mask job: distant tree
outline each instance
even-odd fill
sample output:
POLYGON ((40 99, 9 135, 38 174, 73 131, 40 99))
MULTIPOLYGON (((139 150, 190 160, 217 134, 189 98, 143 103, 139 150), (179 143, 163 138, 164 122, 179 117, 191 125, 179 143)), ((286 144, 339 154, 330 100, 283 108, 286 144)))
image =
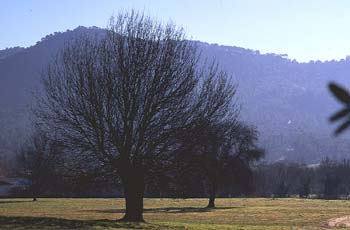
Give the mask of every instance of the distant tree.
POLYGON ((303 166, 301 167, 300 168, 300 172, 298 176, 299 180, 299 184, 298 189, 299 197, 303 198, 307 198, 310 195, 311 191, 312 182, 314 178, 314 173, 313 169, 309 168, 305 167, 307 166, 303 166))
POLYGON ((336 175, 337 174, 327 173, 323 179, 324 186, 324 190, 323 194, 325 199, 337 199, 339 196, 338 189, 341 182, 341 178, 336 175))
POLYGON ((350 179, 348 175, 350 174, 350 160, 348 159, 344 159, 338 163, 338 168, 337 172, 339 176, 340 176, 342 180, 341 187, 341 191, 343 195, 346 194, 350 194, 350 179))
POLYGON ((59 153, 62 148, 58 142, 53 142, 42 132, 37 130, 32 135, 22 147, 17 156, 17 169, 18 175, 23 177, 29 180, 30 184, 28 189, 32 195, 34 201, 36 201, 38 196, 39 196, 54 183, 53 178, 54 178, 56 161, 58 159, 59 153))
POLYGON ((267 165, 264 167, 265 171, 264 179, 265 187, 264 185, 265 190, 264 192, 267 196, 280 197, 286 197, 288 194, 289 189, 290 185, 290 181, 287 178, 288 171, 286 170, 287 166, 283 164, 275 164, 273 165, 267 165), (273 180, 270 179, 273 178, 273 180))
POLYGON ((342 176, 339 172, 339 168, 340 164, 337 162, 328 158, 327 158, 322 161, 318 170, 319 170, 318 176, 320 181, 323 185, 323 197, 326 199, 337 199, 339 196, 339 189, 342 182, 342 176))
POLYGON ((269 164, 260 166, 258 172, 258 188, 263 188, 262 194, 265 196, 271 197, 271 196, 280 198, 287 197, 292 194, 296 194, 297 190, 296 187, 299 186, 298 182, 299 178, 298 176, 300 169, 298 164, 278 162, 277 163, 269 164))
POLYGON ((120 177, 124 188, 126 207, 124 221, 143 221, 143 200, 145 185, 145 178, 153 173, 171 154, 177 146, 175 136, 182 130, 194 123, 199 116, 205 97, 209 93, 206 87, 213 89, 218 96, 222 94, 218 101, 207 101, 211 108, 205 116, 210 120, 222 107, 231 102, 233 89, 226 79, 226 74, 214 67, 200 68, 198 62, 199 56, 193 43, 185 39, 182 29, 177 29, 173 24, 163 25, 142 14, 132 12, 118 15, 111 23, 104 37, 95 39, 87 37, 79 39, 66 47, 62 53, 48 69, 44 81, 44 96, 39 104, 37 112, 43 126, 56 131, 61 141, 75 153, 82 157, 92 157, 101 168, 115 171, 120 177), (217 82, 221 82, 219 88, 209 87, 217 82))

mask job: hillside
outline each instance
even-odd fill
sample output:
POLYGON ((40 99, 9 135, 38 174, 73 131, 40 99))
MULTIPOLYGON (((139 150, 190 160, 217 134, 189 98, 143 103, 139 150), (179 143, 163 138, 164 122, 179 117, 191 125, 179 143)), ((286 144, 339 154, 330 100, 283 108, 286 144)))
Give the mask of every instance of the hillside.
MULTIPOLYGON (((348 137, 348 133, 336 139, 331 136, 334 126, 330 126, 327 121, 328 116, 340 106, 328 92, 327 85, 330 80, 338 82, 346 85, 350 75, 350 60, 319 62, 300 63, 293 61, 282 55, 270 54, 261 54, 257 51, 247 49, 197 42, 204 58, 210 59, 214 57, 224 69, 232 75, 233 79, 239 86, 238 90, 239 102, 242 107, 241 117, 246 121, 257 126, 260 132, 260 143, 267 151, 267 159, 272 161, 283 160, 304 161, 310 163, 317 162, 326 156, 340 158, 349 157, 350 141, 348 137)), ((12 154, 21 139, 27 132, 28 109, 32 100, 32 93, 35 88, 39 87, 42 71, 59 50, 69 41, 83 34, 100 34, 104 31, 95 27, 89 28, 79 27, 75 30, 49 35, 29 48, 14 48, 0 51, 0 154, 12 154)))

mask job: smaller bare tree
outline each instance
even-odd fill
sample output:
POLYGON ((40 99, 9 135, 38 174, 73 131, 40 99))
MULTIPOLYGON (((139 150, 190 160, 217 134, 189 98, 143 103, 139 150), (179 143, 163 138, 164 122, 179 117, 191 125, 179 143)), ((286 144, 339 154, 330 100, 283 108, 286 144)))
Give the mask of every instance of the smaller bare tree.
POLYGON ((181 136, 181 143, 183 143, 183 148, 178 154, 186 155, 182 158, 188 162, 183 163, 184 168, 180 171, 183 171, 194 168, 197 173, 197 180, 202 180, 206 187, 209 197, 209 202, 207 208, 215 208, 215 199, 220 188, 228 181, 234 182, 235 181, 250 183, 252 178, 251 173, 247 173, 250 169, 250 164, 258 160, 264 156, 264 151, 256 146, 256 142, 258 137, 256 129, 243 124, 238 120, 237 113, 232 113, 233 109, 226 115, 222 110, 215 120, 210 121, 202 120, 194 125, 191 129, 186 130, 181 136), (243 177, 240 179, 237 177, 243 177))

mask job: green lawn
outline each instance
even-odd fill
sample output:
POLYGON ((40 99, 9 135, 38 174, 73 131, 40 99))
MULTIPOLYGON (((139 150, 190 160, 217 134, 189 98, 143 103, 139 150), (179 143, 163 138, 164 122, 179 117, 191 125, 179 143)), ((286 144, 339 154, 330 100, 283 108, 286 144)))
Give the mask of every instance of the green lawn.
POLYGON ((145 199, 145 212, 144 216, 147 223, 142 224, 124 223, 114 221, 122 217, 124 210, 124 204, 123 199, 39 199, 36 203, 28 199, 0 199, 0 229, 48 229, 52 230, 67 229, 189 229, 221 229, 250 230, 310 229, 327 229, 326 224, 329 219, 346 215, 350 215, 350 201, 338 201, 291 199, 217 199, 217 209, 209 210, 204 208, 207 203, 207 199, 145 199))

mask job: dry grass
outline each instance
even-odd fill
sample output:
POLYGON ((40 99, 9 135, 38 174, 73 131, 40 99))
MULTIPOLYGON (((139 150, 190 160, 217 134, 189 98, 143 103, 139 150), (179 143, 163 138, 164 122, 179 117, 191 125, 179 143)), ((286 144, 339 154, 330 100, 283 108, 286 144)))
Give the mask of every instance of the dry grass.
POLYGON ((350 214, 350 201, 338 201, 291 199, 217 199, 218 208, 214 210, 203 209, 207 203, 207 199, 145 199, 145 212, 144 216, 147 223, 143 224, 119 223, 114 220, 122 217, 124 210, 124 204, 123 199, 39 199, 36 203, 28 199, 0 199, 0 229, 47 229, 51 230, 66 229, 180 229, 216 229, 255 230, 306 229, 313 230, 326 228, 326 224, 329 219, 350 214))

